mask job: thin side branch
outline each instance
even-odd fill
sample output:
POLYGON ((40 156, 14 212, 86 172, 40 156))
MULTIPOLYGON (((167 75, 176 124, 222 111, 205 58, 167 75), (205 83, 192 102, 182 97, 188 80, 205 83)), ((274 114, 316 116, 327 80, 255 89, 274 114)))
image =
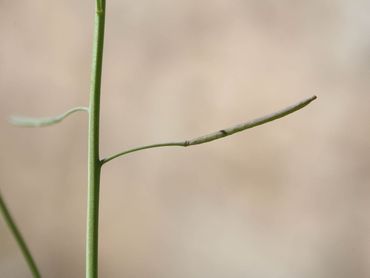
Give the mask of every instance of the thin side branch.
POLYGON ((15 125, 25 127, 42 127, 51 125, 56 124, 60 122, 70 115, 76 112, 80 111, 84 111, 88 112, 89 111, 87 107, 76 107, 71 109, 60 115, 54 116, 55 117, 36 118, 24 117, 14 116, 10 117, 10 123, 14 124, 15 125))
POLYGON ((0 212, 2 213, 3 217, 16 241, 25 259, 32 274, 32 277, 36 278, 40 278, 42 276, 41 275, 36 264, 34 259, 20 231, 11 215, 11 214, 0 192, 0 212))
POLYGON ((313 97, 308 98, 286 108, 271 114, 246 122, 224 129, 202 136, 194 138, 194 139, 177 142, 172 142, 156 144, 148 145, 143 146, 127 150, 116 154, 102 160, 101 163, 104 164, 118 157, 125 155, 129 153, 140 151, 145 149, 163 147, 175 146, 186 147, 205 143, 225 137, 229 136, 235 133, 239 132, 276 120, 303 108, 317 98, 316 96, 311 96, 313 97))

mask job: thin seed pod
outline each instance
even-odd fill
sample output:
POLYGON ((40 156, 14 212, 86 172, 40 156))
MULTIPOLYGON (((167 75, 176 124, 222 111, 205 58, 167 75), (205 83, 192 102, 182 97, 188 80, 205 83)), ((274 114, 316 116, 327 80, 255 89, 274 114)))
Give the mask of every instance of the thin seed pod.
POLYGON ((249 121, 240 124, 224 129, 202 136, 189 140, 177 142, 172 142, 155 144, 143 146, 127 150, 116 154, 102 160, 101 163, 104 164, 118 157, 125 155, 129 153, 140 151, 146 149, 162 147, 176 146, 185 147, 202 144, 209 142, 246 130, 278 119, 288 115, 296 111, 301 109, 310 103, 317 98, 317 96, 313 96, 292 105, 274 113, 249 121))
POLYGON ((70 115, 76 112, 83 111, 89 112, 87 107, 76 107, 69 110, 62 114, 53 117, 37 118, 26 117, 14 116, 10 117, 10 123, 11 123, 18 126, 25 127, 43 127, 48 126, 59 123, 60 122, 70 115))

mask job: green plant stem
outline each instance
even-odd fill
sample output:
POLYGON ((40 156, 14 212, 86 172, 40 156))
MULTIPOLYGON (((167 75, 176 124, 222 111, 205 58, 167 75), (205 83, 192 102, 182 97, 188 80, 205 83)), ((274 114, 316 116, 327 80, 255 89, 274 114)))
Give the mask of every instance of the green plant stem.
POLYGON ((9 210, 6 205, 5 201, 2 196, 0 191, 0 210, 11 232, 19 246, 20 249, 28 265, 33 277, 35 278, 39 278, 42 276, 41 275, 27 245, 20 231, 12 217, 9 210))
POLYGON ((274 113, 246 122, 224 129, 202 136, 189 140, 182 141, 178 142, 172 142, 155 144, 138 147, 121 152, 101 160, 102 164, 104 164, 118 157, 131 153, 147 149, 153 148, 175 146, 186 147, 205 143, 225 137, 233 134, 239 132, 276 120, 303 108, 317 98, 316 96, 312 96, 297 103, 283 109, 274 113))
POLYGON ((105 0, 97 0, 96 3, 95 22, 95 26, 93 46, 93 54, 91 76, 91 84, 90 95, 89 114, 88 157, 88 183, 87 214, 87 227, 86 250, 86 278, 98 278, 98 235, 99 213, 99 195, 101 164, 99 157, 99 131, 100 109, 100 102, 101 82, 104 39, 105 13, 105 0))

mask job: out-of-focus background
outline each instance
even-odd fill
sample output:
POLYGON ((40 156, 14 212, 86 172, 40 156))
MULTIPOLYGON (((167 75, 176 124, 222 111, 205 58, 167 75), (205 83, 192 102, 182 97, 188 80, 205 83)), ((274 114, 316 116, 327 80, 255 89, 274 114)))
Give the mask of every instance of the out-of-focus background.
MULTIPOLYGON (((370 16, 370 2, 358 0, 329 1, 215 0, 153 0, 134 1, 108 0, 101 119, 101 153, 103 157, 134 146, 172 140, 187 139, 275 111, 316 93, 319 98, 305 109, 278 121, 202 146, 148 150, 113 161, 105 166, 102 174, 100 224, 100 277, 171 278, 316 277, 370 277, 370 107, 370 16)), ((19 1, 1 0, 0 5, 0 154, 0 187, 45 277, 84 277, 86 197, 87 116, 83 113, 73 115, 62 123, 48 128, 30 129, 10 126, 7 121, 8 115, 48 116, 58 114, 76 105, 88 105, 94 1, 19 1)), ((30 277, 27 267, 2 218, 0 224, 0 277, 30 277)))

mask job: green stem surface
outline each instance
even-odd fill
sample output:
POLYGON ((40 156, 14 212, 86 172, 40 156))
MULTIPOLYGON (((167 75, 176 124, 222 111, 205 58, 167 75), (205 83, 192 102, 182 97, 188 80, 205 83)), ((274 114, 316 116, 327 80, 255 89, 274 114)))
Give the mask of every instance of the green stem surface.
POLYGON ((42 276, 41 275, 27 245, 23 237, 14 220, 11 215, 9 210, 0 192, 0 210, 11 232, 19 246, 20 249, 28 265, 33 277, 35 278, 39 278, 42 276))
POLYGON ((105 0, 97 0, 96 3, 95 24, 95 28, 93 46, 93 54, 91 76, 90 101, 89 108, 89 119, 88 152, 88 178, 87 221, 86 255, 86 278, 98 278, 98 236, 99 214, 99 197, 101 164, 99 156, 99 132, 100 110, 101 79, 102 73, 103 52, 104 40, 105 14, 105 0))

